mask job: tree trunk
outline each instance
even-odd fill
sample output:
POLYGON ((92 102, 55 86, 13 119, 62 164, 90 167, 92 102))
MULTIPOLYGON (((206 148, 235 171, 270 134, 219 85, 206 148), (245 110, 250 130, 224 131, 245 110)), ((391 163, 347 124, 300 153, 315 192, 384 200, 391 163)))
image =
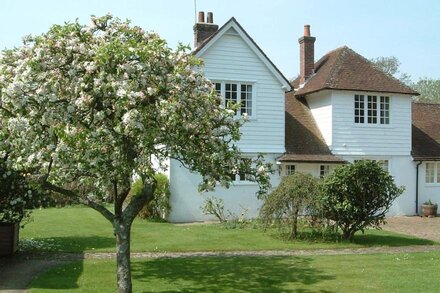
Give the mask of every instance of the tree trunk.
POLYGON ((299 210, 295 208, 293 212, 292 220, 291 231, 289 238, 289 239, 293 239, 297 237, 298 222, 298 218, 299 210))
POLYGON ((116 243, 117 273, 117 282, 118 288, 120 293, 131 293, 132 291, 131 273, 130 260, 130 237, 131 223, 126 223, 121 219, 115 218, 113 223, 116 236, 116 243))

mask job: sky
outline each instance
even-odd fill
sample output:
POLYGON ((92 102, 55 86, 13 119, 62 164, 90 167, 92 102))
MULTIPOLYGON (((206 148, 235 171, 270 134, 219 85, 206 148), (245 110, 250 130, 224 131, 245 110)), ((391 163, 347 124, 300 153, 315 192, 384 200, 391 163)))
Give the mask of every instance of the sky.
POLYGON ((298 38, 302 36, 304 23, 311 25, 311 34, 316 37, 315 48, 315 61, 330 50, 346 45, 368 59, 384 56, 394 56, 401 62, 400 71, 410 74, 413 81, 426 77, 440 79, 440 0, 421 0, 417 1, 399 0, 289 0, 196 0, 196 6, 194 0, 64 0, 0 0, 0 49, 9 48, 20 45, 22 37, 29 34, 40 34, 48 30, 52 24, 60 24, 78 19, 80 23, 86 24, 90 23, 90 15, 100 16, 109 13, 122 19, 130 19, 134 25, 138 25, 146 30, 157 32, 173 49, 179 42, 193 46, 193 27, 195 20, 195 11, 214 12, 214 23, 222 26, 230 17, 235 17, 248 33, 288 79, 298 76, 299 70, 299 49, 298 38))

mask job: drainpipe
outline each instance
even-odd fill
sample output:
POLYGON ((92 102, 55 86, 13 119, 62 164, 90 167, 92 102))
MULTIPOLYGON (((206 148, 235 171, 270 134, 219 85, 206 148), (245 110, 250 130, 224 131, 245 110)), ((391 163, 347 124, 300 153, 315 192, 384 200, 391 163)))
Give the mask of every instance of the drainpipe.
POLYGON ((419 161, 417 165, 416 166, 416 196, 415 203, 416 205, 415 210, 417 216, 418 214, 418 207, 419 191, 419 167, 422 163, 424 161, 419 161))

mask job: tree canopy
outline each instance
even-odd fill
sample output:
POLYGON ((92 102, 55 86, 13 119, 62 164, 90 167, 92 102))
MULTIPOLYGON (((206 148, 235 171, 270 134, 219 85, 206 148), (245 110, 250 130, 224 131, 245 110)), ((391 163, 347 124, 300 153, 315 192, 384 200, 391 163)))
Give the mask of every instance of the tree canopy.
POLYGON ((131 292, 129 257, 130 226, 138 211, 152 199, 156 185, 154 174, 170 158, 177 160, 190 170, 199 172, 202 177, 201 190, 211 190, 219 183, 229 187, 232 173, 245 169, 249 178, 258 182, 263 193, 269 187, 268 166, 259 158, 243 166, 238 148, 234 144, 240 137, 239 128, 245 119, 235 117, 234 108, 223 107, 221 99, 215 92, 211 82, 205 78, 200 67, 203 63, 181 45, 174 51, 156 34, 108 15, 100 18, 92 17, 90 25, 82 25, 77 22, 55 25, 42 35, 25 37, 23 46, 3 51, 0 60, 0 156, 7 157, 7 164, 30 172, 45 188, 79 200, 98 211, 114 225, 117 243, 118 283, 121 292, 131 292), (141 177, 144 186, 140 195, 133 197, 124 208, 123 203, 130 190, 134 175, 141 177), (113 212, 102 204, 102 200, 112 200, 114 204, 113 212))

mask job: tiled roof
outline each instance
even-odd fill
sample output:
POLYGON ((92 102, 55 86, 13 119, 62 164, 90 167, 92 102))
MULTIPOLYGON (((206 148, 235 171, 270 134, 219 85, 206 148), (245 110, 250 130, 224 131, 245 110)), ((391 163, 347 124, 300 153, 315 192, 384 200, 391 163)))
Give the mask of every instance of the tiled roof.
POLYGON ((440 160, 440 104, 424 103, 413 103, 412 108, 412 155, 415 160, 440 160))
POLYGON ((328 53, 315 63, 315 72, 306 82, 303 87, 298 89, 299 86, 299 77, 293 81, 294 88, 298 90, 294 94, 298 96, 302 96, 325 89, 350 90, 378 92, 395 93, 415 95, 419 95, 418 93, 398 80, 375 67, 374 64, 348 47, 344 46, 328 53))
POLYGON ((285 94, 285 143, 286 153, 277 160, 284 162, 323 162, 344 163, 345 161, 333 155, 330 151, 323 138, 304 98, 299 98, 295 97, 294 92, 292 91, 285 94))

